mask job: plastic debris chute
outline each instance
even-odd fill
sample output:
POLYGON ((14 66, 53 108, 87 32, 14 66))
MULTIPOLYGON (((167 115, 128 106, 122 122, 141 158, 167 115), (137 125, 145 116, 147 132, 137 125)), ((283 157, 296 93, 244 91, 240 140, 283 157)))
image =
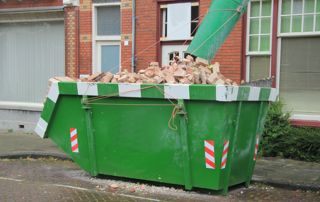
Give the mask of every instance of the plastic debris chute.
POLYGON ((242 15, 246 10, 249 0, 214 0, 211 5, 209 9, 208 13, 203 20, 195 36, 187 50, 187 52, 198 57, 205 59, 209 61, 214 57, 218 50, 224 42, 227 37, 233 29, 239 20, 242 15))

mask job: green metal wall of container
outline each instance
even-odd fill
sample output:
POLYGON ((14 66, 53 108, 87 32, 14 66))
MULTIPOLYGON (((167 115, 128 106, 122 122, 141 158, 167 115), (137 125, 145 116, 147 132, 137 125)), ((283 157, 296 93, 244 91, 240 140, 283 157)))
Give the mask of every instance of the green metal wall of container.
POLYGON ((63 83, 59 82, 52 85, 42 115, 35 131, 41 136, 50 138, 74 160, 82 168, 92 175, 102 174, 181 185, 188 189, 195 187, 216 190, 227 192, 229 186, 250 182, 255 162, 254 157, 256 142, 262 132, 269 101, 273 101, 277 98, 276 90, 268 88, 217 86, 187 85, 160 85, 63 83), (214 141, 214 151, 215 169, 206 168, 205 151, 204 141, 214 141), (72 152, 70 138, 70 128, 77 128, 79 153, 72 152), (226 167, 222 169, 221 164, 225 141, 229 141, 226 167))

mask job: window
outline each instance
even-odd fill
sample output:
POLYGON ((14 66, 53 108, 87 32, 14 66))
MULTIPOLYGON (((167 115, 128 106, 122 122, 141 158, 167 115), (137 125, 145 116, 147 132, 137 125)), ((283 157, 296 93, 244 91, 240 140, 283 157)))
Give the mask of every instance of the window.
POLYGON ((311 37, 295 38, 289 37, 291 38, 283 38, 281 44, 282 45, 281 50, 280 77, 280 98, 284 100, 286 110, 290 112, 294 115, 303 115, 320 116, 320 107, 319 103, 320 99, 320 85, 319 81, 320 75, 320 59, 319 55, 320 49, 320 37, 311 37))
POLYGON ((191 39, 195 34, 198 27, 199 19, 199 3, 179 3, 175 4, 161 5, 162 25, 162 39, 173 40, 182 40, 191 39))
POLYGON ((271 0, 254 0, 249 3, 248 16, 248 27, 247 34, 248 38, 247 51, 247 81, 258 80, 264 78, 270 77, 271 56, 272 32, 272 9, 273 5, 271 0))
POLYGON ((121 34, 121 22, 120 1, 108 3, 98 4, 93 4, 94 18, 93 25, 93 65, 94 69, 93 72, 109 72, 116 73, 120 70, 121 34))
POLYGON ((281 9, 281 16, 280 14, 281 19, 280 34, 291 34, 316 32, 320 33, 320 0, 282 0, 281 9))
POLYGON ((100 6, 102 7, 97 7, 97 35, 100 36, 111 36, 120 35, 120 11, 119 6, 100 6))

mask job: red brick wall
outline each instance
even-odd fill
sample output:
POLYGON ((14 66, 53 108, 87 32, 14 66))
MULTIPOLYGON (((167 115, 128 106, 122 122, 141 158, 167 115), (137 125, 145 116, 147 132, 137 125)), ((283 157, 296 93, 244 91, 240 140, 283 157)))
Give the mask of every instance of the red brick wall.
MULTIPOLYGON (((161 60, 160 50, 157 49, 157 45, 159 41, 158 30, 160 26, 157 20, 159 20, 158 13, 158 2, 153 0, 148 0, 140 1, 138 0, 136 8, 137 16, 136 35, 136 54, 138 54, 137 59, 137 68, 140 69, 147 67, 149 62, 159 60, 161 60)), ((241 76, 241 69, 242 47, 242 21, 240 21, 227 39, 226 41, 219 51, 214 60, 220 62, 221 66, 221 70, 223 74, 237 82, 240 82, 241 76)), ((199 2, 200 16, 202 20, 205 15, 212 1, 210 0, 200 0, 199 2)))
POLYGON ((76 7, 67 7, 64 9, 65 13, 65 61, 66 75, 70 77, 78 77, 78 50, 79 52, 78 46, 79 42, 78 35, 78 8, 76 7))
POLYGON ((80 74, 90 74, 92 70, 92 1, 90 0, 80 0, 79 17, 79 31, 80 37, 79 64, 80 74))
POLYGON ((62 0, 37 0, 39 1, 31 0, 24 0, 20 2, 16 0, 7 0, 7 2, 3 3, 5 2, 0 1, 0 9, 13 8, 19 8, 36 7, 42 7, 57 6, 61 6, 63 5, 62 0))

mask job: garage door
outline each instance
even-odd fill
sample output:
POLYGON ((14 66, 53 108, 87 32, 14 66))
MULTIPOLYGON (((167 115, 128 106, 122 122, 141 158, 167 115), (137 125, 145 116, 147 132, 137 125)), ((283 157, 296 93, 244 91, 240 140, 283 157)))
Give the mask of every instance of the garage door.
POLYGON ((54 76, 62 76, 65 74, 64 61, 64 25, 63 21, 45 21, 41 22, 7 23, 0 23, 0 101, 24 102, 37 103, 43 102, 47 89, 48 83, 48 79, 54 76))

